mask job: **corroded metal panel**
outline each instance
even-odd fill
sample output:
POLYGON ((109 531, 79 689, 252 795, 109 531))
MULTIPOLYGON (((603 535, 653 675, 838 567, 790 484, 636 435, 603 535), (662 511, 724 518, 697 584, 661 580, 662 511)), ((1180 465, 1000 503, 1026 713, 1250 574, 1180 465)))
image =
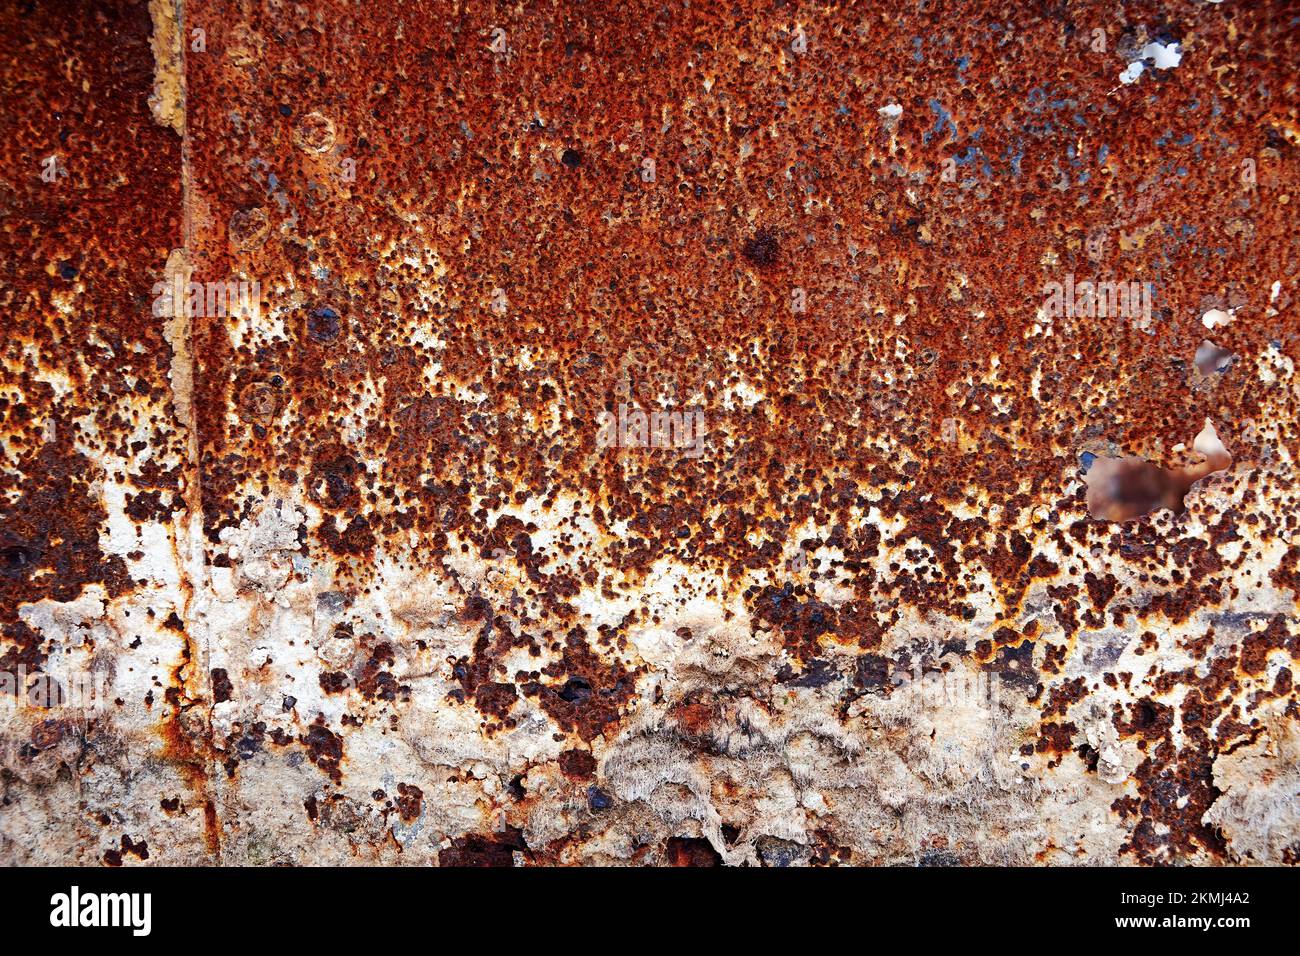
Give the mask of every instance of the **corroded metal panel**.
POLYGON ((0 851, 9 862, 624 864, 1295 863, 1300 857, 1297 490, 1296 156, 1300 9, 1293 3, 593 4, 154 2, 5 10, 4 289, 11 331, 3 345, 2 666, 25 674, 6 713, 0 851), (83 672, 105 677, 94 705, 57 689, 83 672))

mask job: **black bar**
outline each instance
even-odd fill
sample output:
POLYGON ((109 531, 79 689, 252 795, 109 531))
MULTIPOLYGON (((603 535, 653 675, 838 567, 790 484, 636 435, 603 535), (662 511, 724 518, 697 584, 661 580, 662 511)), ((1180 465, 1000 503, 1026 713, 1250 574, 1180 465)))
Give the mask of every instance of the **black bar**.
MULTIPOLYGON (((790 870, 737 869, 726 873, 682 870, 327 868, 123 868, 10 869, 1 874, 13 940, 32 934, 54 941, 115 939, 129 946, 204 942, 209 927, 224 927, 225 947, 266 937, 262 927, 277 926, 276 935, 296 946, 339 945, 349 931, 366 932, 366 926, 454 928, 472 921, 503 941, 511 925, 544 935, 581 912, 582 936, 600 940, 603 928, 653 939, 682 932, 725 935, 768 934, 784 923, 795 932, 843 930, 870 940, 901 931, 927 941, 1007 941, 1009 934, 1034 945, 1065 938, 1134 937, 1149 943, 1171 932, 1180 937, 1194 933, 1226 941, 1251 930, 1285 931, 1292 922, 1298 885, 1294 871, 1283 868, 909 868, 790 870), (128 917, 118 926, 51 926, 59 893, 70 903, 73 885, 84 908, 89 894, 149 893, 149 935, 136 936, 128 917)), ((143 905, 124 914, 143 916, 143 905)))

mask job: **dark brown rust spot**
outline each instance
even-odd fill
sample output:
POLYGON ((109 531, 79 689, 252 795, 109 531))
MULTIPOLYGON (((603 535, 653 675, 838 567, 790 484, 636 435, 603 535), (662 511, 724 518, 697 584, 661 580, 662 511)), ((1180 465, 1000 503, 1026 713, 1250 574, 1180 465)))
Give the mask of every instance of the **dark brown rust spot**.
POLYGON ((773 231, 766 229, 759 229, 751 238, 746 241, 742 249, 743 256, 757 266, 764 267, 772 266, 778 259, 780 248, 778 239, 773 231))

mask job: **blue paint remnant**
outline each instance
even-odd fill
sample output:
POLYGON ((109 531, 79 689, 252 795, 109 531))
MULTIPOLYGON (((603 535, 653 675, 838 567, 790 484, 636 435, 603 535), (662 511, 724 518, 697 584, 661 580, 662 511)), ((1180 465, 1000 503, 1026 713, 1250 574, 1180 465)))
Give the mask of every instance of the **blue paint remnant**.
POLYGON ((928 144, 932 137, 942 134, 945 128, 951 131, 951 136, 956 137, 958 132, 951 116, 937 100, 929 99, 929 107, 936 117, 935 125, 932 129, 923 133, 923 143, 928 144))
POLYGON ((1080 457, 1081 468, 1082 472, 1086 474, 1097 457, 1093 454, 1085 451, 1080 457))
MULTIPOLYGON (((1014 176, 1019 177, 1022 173, 1022 162, 1024 155, 1024 149, 1022 146, 1018 151, 1008 156, 1014 176)), ((1011 151, 1008 147, 1008 153, 1011 151)))
POLYGON ((1109 155, 1109 146, 1103 143, 1098 152, 1098 163, 1104 165, 1106 162, 1109 155))
POLYGON ((953 158, 957 166, 970 166, 974 172, 977 168, 982 175, 992 178, 993 174, 992 166, 981 149, 974 146, 968 146, 953 158))
MULTIPOLYGON (((1027 102, 1028 107, 1035 112, 1040 112, 1045 109, 1053 111, 1057 111, 1069 108, 1077 108, 1078 102, 1071 98, 1049 99, 1047 90, 1043 87, 1034 87, 1028 95, 1027 102)), ((1082 120, 1081 116, 1076 113, 1076 120, 1082 120)))
POLYGON ((961 56, 956 59, 956 70, 958 81, 963 80, 963 72, 970 67, 970 56, 961 56))
POLYGON ((914 50, 913 53, 913 61, 919 63, 923 61, 923 57, 921 49, 922 45, 922 39, 919 37, 913 37, 912 41, 914 50))

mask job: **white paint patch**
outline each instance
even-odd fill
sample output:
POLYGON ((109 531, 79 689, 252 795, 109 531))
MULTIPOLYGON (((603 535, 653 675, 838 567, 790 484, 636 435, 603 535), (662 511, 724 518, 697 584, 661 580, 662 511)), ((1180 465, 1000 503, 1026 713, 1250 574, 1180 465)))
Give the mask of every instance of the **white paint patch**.
POLYGON ((1182 44, 1176 43, 1166 45, 1158 43, 1149 43, 1142 50, 1142 60, 1152 59, 1154 67, 1161 70, 1170 69, 1179 66, 1183 55, 1179 48, 1182 44))
POLYGON ((1203 314, 1202 323, 1207 329, 1212 330, 1217 327, 1229 325, 1235 318, 1235 309, 1231 309, 1226 311, 1218 309, 1212 309, 1203 314))
POLYGON ((1125 70, 1121 72, 1119 79, 1122 84, 1129 85, 1136 82, 1145 71, 1146 61, 1150 61, 1155 69, 1164 70, 1171 69, 1180 65, 1183 54, 1180 43, 1163 44, 1156 41, 1145 45, 1139 55, 1139 59, 1129 63, 1125 70))
POLYGON ((1206 418, 1204 427, 1194 440, 1193 445, 1194 450, 1201 453, 1211 460, 1229 458, 1227 450, 1220 440, 1210 419, 1206 418))

